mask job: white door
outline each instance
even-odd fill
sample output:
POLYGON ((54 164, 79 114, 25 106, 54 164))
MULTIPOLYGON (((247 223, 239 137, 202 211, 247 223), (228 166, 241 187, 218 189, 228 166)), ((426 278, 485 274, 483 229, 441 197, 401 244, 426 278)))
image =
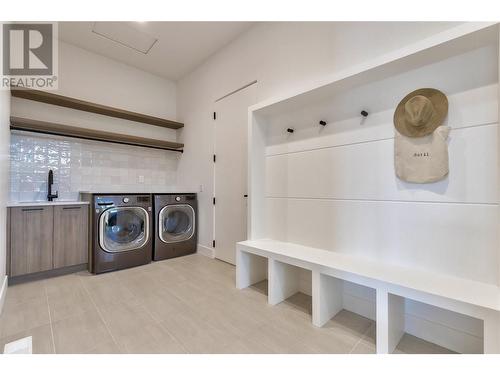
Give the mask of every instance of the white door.
POLYGON ((228 263, 235 264, 235 253, 236 243, 247 238, 247 137, 248 107, 255 103, 256 95, 256 85, 252 85, 225 98, 216 103, 215 108, 216 113, 215 128, 215 148, 216 160, 214 169, 215 213, 215 225, 215 257, 228 263))

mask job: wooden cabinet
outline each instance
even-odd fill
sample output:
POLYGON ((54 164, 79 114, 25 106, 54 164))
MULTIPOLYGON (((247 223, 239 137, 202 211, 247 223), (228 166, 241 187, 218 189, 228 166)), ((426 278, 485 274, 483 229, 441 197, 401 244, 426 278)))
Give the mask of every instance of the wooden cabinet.
POLYGON ((9 208, 8 239, 8 251, 9 273, 11 277, 23 275, 87 263, 88 255, 88 205, 56 205, 50 206, 15 207, 9 208))
POLYGON ((53 253, 53 262, 54 268, 58 268, 80 264, 87 263, 88 259, 88 208, 85 204, 78 206, 54 206, 54 230, 53 253))
POLYGON ((11 264, 10 271, 10 275, 13 276, 49 270, 53 268, 53 253, 52 249, 53 239, 53 207, 15 207, 11 208, 10 241, 10 249, 11 253, 10 260, 11 264))

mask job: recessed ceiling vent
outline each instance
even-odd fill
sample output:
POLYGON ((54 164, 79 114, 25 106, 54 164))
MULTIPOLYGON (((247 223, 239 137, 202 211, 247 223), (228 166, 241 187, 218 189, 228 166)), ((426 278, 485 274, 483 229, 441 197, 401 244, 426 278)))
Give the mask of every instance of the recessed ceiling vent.
POLYGON ((147 34, 133 27, 127 22, 95 22, 92 29, 92 32, 100 36, 141 53, 147 54, 158 40, 158 39, 147 34))

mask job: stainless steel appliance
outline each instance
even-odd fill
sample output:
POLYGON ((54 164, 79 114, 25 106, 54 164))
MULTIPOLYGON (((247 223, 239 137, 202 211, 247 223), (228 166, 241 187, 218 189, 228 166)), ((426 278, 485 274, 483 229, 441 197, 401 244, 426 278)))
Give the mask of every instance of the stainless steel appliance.
POLYGON ((146 264, 152 261, 153 237, 152 198, 150 194, 100 194, 91 193, 82 194, 82 198, 90 202, 93 209, 90 216, 90 264, 90 270, 94 273, 101 273, 146 264))
POLYGON ((154 194, 153 197, 154 202, 155 236, 153 257, 154 261, 172 258, 189 254, 196 252, 197 244, 197 201, 196 194, 192 193, 185 193, 181 194, 154 194))

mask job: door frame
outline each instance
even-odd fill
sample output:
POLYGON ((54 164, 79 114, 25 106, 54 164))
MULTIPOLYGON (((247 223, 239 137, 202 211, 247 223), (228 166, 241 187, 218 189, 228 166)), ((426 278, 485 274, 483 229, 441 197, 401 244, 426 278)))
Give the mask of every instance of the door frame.
MULTIPOLYGON (((217 244, 216 233, 216 227, 217 225, 216 220, 217 198, 217 183, 216 172, 217 145, 217 113, 218 103, 229 97, 257 84, 259 80, 255 79, 231 91, 215 100, 213 108, 213 138, 212 142, 213 150, 213 157, 215 157, 212 164, 212 168, 213 184, 212 188, 213 194, 213 198, 216 199, 215 204, 212 203, 212 215, 213 219, 212 232, 213 243, 212 250, 213 258, 216 258, 216 248, 217 244)), ((246 153, 245 156, 248 165, 248 153, 246 153)), ((247 198, 248 196, 248 180, 247 182, 247 198)), ((254 104, 255 103, 250 103, 249 107, 254 104)), ((254 89, 258 91, 258 86, 254 89)), ((258 92, 254 93, 257 97, 258 92)), ((247 127, 248 129, 248 122, 247 127)))

